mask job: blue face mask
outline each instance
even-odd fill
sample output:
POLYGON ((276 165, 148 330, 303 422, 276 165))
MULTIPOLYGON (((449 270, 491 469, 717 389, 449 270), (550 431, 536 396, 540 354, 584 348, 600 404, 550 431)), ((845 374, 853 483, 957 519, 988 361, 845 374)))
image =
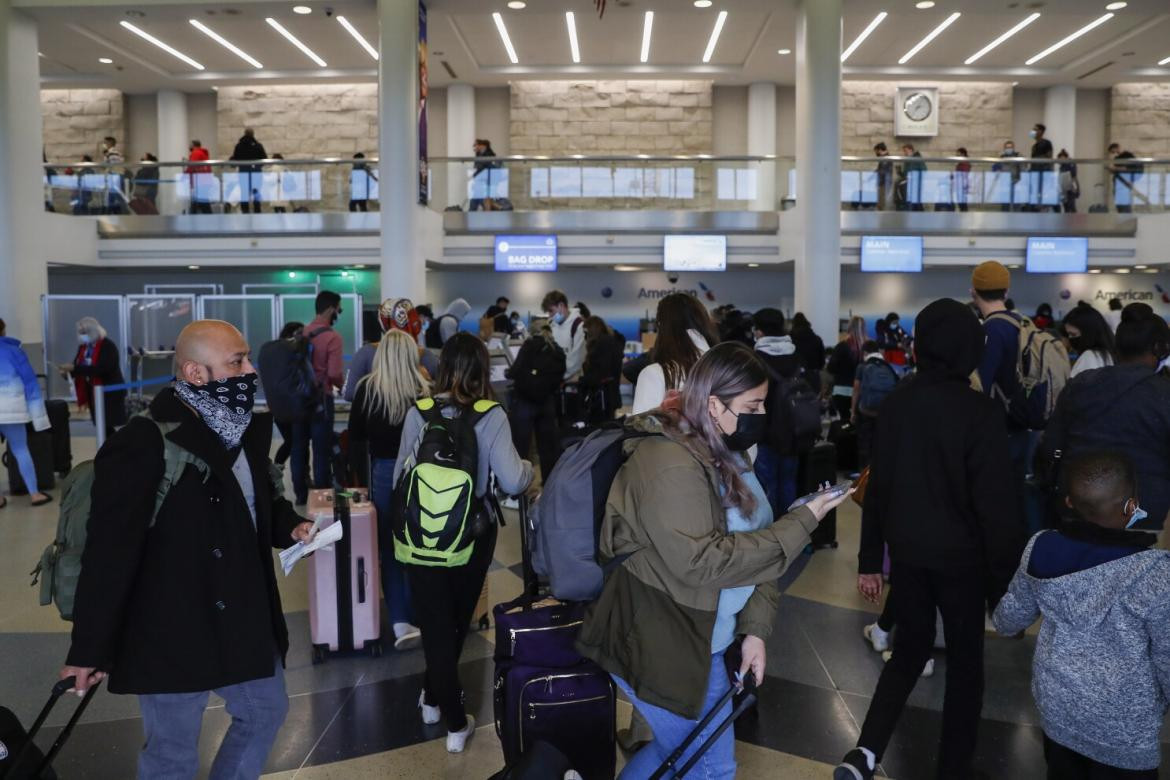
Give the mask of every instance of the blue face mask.
POLYGON ((552 319, 555 324, 559 325, 563 323, 565 319, 565 314, 559 311, 553 314, 552 319))
POLYGON ((1131 528, 1137 523, 1147 518, 1149 514, 1139 506, 1135 510, 1126 527, 1127 529, 1131 528))

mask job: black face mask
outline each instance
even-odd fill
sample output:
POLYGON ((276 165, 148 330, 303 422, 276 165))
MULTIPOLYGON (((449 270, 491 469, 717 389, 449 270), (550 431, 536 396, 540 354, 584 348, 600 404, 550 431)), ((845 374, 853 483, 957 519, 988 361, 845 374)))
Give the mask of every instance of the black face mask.
POLYGON ((1085 341, 1083 337, 1078 337, 1069 339, 1072 348, 1078 355, 1082 354, 1086 351, 1085 346, 1085 341))
POLYGON ((330 326, 336 323, 339 317, 342 313, 342 310, 336 310, 331 317, 330 322, 330 326))
POLYGON ((766 438, 767 428, 767 416, 763 413, 746 413, 736 414, 726 407, 726 411, 737 418, 736 431, 730 434, 724 433, 722 438, 728 449, 734 452, 743 452, 760 443, 766 438))

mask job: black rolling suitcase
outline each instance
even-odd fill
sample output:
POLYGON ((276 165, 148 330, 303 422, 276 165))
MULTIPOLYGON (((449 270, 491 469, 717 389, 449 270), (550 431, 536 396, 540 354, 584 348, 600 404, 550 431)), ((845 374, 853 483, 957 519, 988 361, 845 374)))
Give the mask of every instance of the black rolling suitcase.
MULTIPOLYGON (((39 490, 43 492, 53 489, 56 483, 54 464, 53 441, 53 434, 51 430, 36 432, 30 422, 26 427, 28 448, 33 461, 39 490)), ((28 495, 28 490, 20 474, 18 464, 9 444, 3 455, 3 461, 8 471, 10 490, 12 495, 28 495)))
POLYGON ((73 464, 69 423, 70 419, 70 413, 68 403, 62 400, 47 400, 45 404, 51 427, 50 431, 53 445, 53 468, 58 476, 63 477, 69 473, 73 464))
MULTIPOLYGON (((798 472, 798 495, 805 495, 817 491, 823 483, 833 484, 837 483, 838 467, 838 453, 837 446, 830 442, 818 442, 811 450, 801 455, 798 472)), ((811 536, 811 544, 814 549, 837 548, 836 529, 837 511, 834 509, 823 519, 811 536)))
POLYGON ((836 445, 837 451, 837 457, 836 466, 837 470, 851 474, 859 472, 860 466, 858 443, 858 436, 855 426, 851 423, 838 420, 831 424, 827 437, 828 441, 836 445))
POLYGON ((12 711, 0 706, 0 780, 56 780, 57 776, 50 766, 70 736, 74 728, 100 686, 96 684, 91 687, 47 753, 43 753, 34 742, 35 738, 58 700, 73 687, 76 679, 71 677, 54 685, 50 696, 31 728, 26 732, 12 711))

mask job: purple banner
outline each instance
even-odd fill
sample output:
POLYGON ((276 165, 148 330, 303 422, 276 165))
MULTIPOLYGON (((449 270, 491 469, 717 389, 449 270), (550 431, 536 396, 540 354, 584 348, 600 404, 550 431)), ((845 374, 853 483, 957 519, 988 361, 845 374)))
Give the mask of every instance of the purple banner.
POLYGON ((428 60, 427 37, 427 10, 425 4, 420 0, 418 8, 419 15, 418 66, 418 146, 419 156, 418 179, 418 202, 424 206, 429 202, 429 175, 427 141, 428 60))

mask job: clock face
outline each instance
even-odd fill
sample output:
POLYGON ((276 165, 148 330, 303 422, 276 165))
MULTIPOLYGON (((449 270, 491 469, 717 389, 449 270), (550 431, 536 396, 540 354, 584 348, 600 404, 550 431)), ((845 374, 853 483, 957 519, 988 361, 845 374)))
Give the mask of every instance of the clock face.
POLYGON ((931 114, 933 110, 932 102, 929 96, 922 92, 916 92, 909 95, 905 100, 903 106, 903 111, 908 118, 916 122, 920 122, 926 120, 931 114))

